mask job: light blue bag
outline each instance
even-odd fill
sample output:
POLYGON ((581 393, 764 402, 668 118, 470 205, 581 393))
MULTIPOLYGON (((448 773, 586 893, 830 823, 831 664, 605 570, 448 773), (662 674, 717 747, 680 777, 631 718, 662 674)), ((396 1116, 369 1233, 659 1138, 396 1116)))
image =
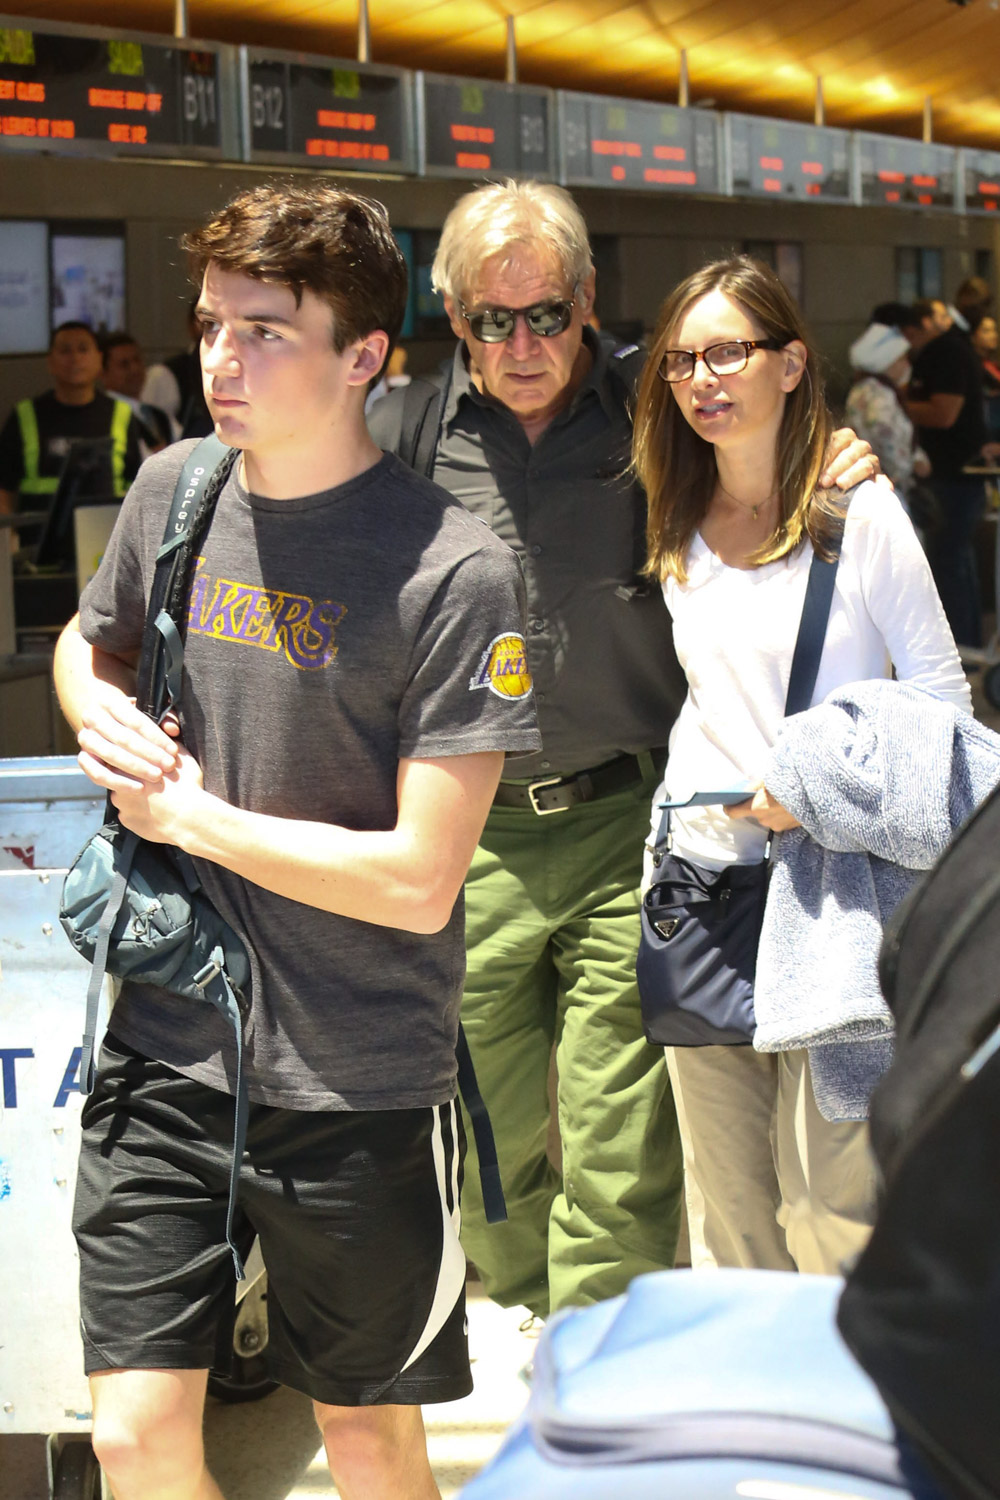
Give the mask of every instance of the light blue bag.
POLYGON ((818 1500, 942 1500, 908 1454, 900 1454, 894 1428, 876 1388, 851 1357, 835 1329, 835 1312, 843 1283, 837 1278, 759 1271, 666 1272, 638 1277, 623 1297, 553 1317, 538 1343, 528 1407, 491 1464, 462 1493, 463 1500, 818 1500))

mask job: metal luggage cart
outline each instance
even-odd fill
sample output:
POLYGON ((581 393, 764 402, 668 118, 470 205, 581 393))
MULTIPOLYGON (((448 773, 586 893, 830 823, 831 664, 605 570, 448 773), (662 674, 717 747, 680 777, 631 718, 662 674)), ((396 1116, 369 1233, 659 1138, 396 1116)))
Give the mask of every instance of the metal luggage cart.
POLYGON ((63 936, 57 915, 63 872, 101 820, 104 800, 70 756, 0 761, 0 1264, 5 1268, 0 1356, 0 1434, 48 1433, 49 1489, 53 1500, 99 1500, 104 1482, 89 1442, 90 1402, 78 1325, 78 1261, 70 1225, 80 1134, 79 1061, 87 969, 63 936), (64 1441, 66 1436, 82 1435, 83 1441, 64 1441))
MULTIPOLYGON (((58 909, 64 872, 102 820, 105 800, 71 756, 0 760, 0 1264, 3 1268, 3 1296, 0 1302, 0 1434, 47 1434, 51 1500, 99 1500, 108 1493, 89 1440, 91 1413, 79 1328, 78 1258, 70 1224, 80 1139, 79 1067, 88 968, 66 940, 59 923, 58 909)), ((267 1342, 266 1275, 256 1243, 239 1290, 232 1371, 210 1377, 210 1393, 224 1401, 252 1400, 274 1389, 261 1358, 267 1342)))

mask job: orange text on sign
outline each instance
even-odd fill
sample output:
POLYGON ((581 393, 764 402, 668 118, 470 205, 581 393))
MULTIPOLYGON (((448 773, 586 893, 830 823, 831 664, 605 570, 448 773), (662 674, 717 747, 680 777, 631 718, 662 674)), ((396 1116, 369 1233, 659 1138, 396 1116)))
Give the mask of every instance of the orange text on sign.
POLYGON ((92 88, 88 90, 88 103, 93 108, 104 108, 137 112, 159 113, 162 108, 162 94, 131 90, 92 88))

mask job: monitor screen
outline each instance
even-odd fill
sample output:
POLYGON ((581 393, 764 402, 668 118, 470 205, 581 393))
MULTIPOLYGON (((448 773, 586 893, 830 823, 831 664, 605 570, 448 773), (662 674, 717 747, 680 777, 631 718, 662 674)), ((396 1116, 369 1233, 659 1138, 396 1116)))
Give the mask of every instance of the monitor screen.
POLYGON ((125 304, 125 242, 123 234, 76 234, 53 230, 51 241, 52 287, 51 328, 55 328, 67 321, 81 321, 101 334, 126 327, 125 304))
POLYGON ((48 226, 44 221, 2 220, 0 224, 0 354, 31 354, 46 351, 49 341, 49 283, 47 246, 48 226))

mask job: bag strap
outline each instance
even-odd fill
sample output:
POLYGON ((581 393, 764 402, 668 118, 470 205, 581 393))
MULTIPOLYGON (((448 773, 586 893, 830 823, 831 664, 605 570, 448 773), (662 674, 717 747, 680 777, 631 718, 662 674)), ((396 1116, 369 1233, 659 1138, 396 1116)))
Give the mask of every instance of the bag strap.
POLYGON ((456 1047, 459 1090, 472 1126, 477 1152, 485 1215, 488 1223, 506 1222, 508 1216, 502 1187, 494 1135, 488 1112, 480 1091, 464 1027, 459 1023, 456 1047))
POLYGON ((199 442, 188 456, 176 483, 161 545, 158 550, 148 603, 137 675, 137 705, 159 721, 167 706, 176 706, 180 695, 180 678, 183 652, 176 621, 172 649, 172 671, 164 678, 163 636, 164 627, 161 619, 171 621, 164 606, 203 494, 214 474, 225 462, 231 462, 235 452, 211 435, 199 442), (177 691, 163 703, 172 688, 177 691), (180 661, 176 656, 180 646, 180 661))
POLYGON ((452 383, 453 364, 448 362, 440 381, 414 380, 404 390, 400 433, 396 453, 413 471, 432 479, 445 410, 452 383))
POLYGON ((209 960, 194 977, 194 982, 204 996, 231 1025, 235 1037, 237 1064, 233 1150, 230 1172, 225 1234, 232 1255, 237 1282, 245 1279, 245 1269, 240 1251, 235 1241, 234 1225, 239 1183, 239 1173, 245 1149, 249 1110, 249 1095, 244 1073, 244 1057, 242 1017, 236 992, 225 969, 225 954, 219 943, 212 951, 209 960))
MULTIPOLYGON (((831 556, 825 559, 814 549, 791 666, 784 715, 788 717, 810 707, 823 651, 844 532, 842 526, 827 545, 831 556)), ((854 494, 853 490, 845 493, 843 499, 845 515, 854 494)))
MULTIPOLYGON (((647 596, 654 591, 655 584, 644 572, 648 556, 647 535, 648 504, 646 494, 634 475, 631 482, 633 512, 632 523, 632 577, 629 583, 619 586, 615 593, 626 602, 647 596)), ((639 382, 648 358, 647 352, 638 345, 630 344, 614 350, 609 358, 607 368, 610 385, 623 412, 631 425, 634 416, 635 400, 639 382)))

